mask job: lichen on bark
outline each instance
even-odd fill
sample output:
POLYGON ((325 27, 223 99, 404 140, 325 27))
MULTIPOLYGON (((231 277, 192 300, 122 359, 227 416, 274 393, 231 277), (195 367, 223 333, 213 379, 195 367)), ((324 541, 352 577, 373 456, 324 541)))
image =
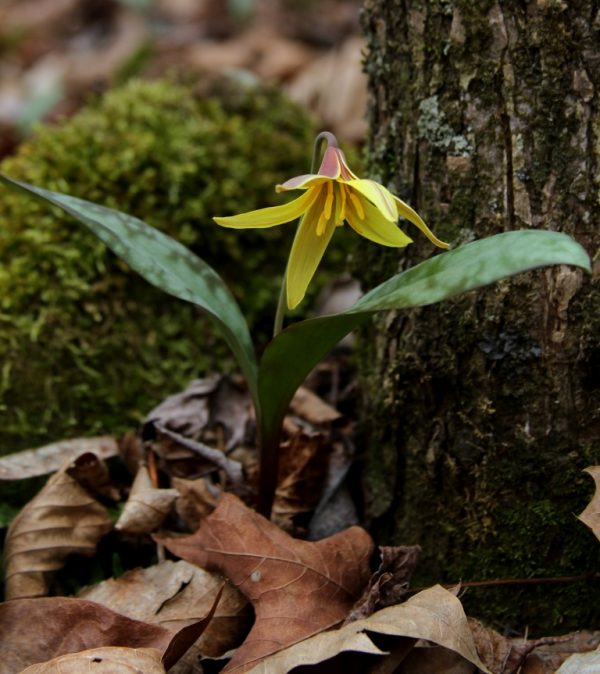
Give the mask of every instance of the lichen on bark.
MULTIPOLYGON (((583 510, 593 488, 581 469, 600 460, 600 293, 597 266, 593 278, 563 267, 533 272, 437 306, 378 317, 361 341, 365 466, 365 507, 374 529, 383 541, 424 546, 421 582, 577 575, 598 569, 598 545, 572 514, 583 510)), ((417 208, 439 235, 455 245, 500 232, 524 228, 560 230, 573 235, 593 255, 600 244, 599 44, 600 12, 593 0, 508 2, 437 2, 366 0, 362 20, 369 48, 365 63, 371 87, 369 171, 417 208)), ((468 592, 467 608, 501 626, 538 631, 593 626, 599 619, 599 586, 582 583, 520 587, 468 592)), ((359 259, 361 279, 366 288, 433 253, 428 243, 418 242, 403 254, 365 248, 359 259)))

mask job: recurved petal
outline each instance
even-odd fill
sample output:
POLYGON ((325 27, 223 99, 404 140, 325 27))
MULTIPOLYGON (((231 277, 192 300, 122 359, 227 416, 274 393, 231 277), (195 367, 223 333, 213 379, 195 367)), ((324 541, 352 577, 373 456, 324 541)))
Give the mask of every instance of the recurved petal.
POLYGON ((365 199, 361 199, 361 204, 363 212, 362 214, 350 203, 347 209, 346 218, 350 225, 357 233, 374 242, 381 245, 393 247, 403 247, 412 242, 412 239, 405 234, 397 225, 383 217, 378 209, 365 199))
POLYGON ((432 243, 441 248, 448 249, 450 245, 437 238, 417 213, 408 205, 397 197, 393 196, 395 201, 399 215, 408 220, 419 228, 427 237, 432 243))
POLYGON ((219 217, 213 218, 216 223, 222 226, 232 228, 266 228, 286 223, 299 217, 306 212, 315 201, 319 195, 320 189, 312 189, 303 194, 299 197, 285 204, 279 206, 264 208, 233 216, 219 217))
POLYGON ((394 195, 387 190, 384 186, 372 180, 366 179, 347 180, 344 184, 355 190, 361 195, 370 201, 380 212, 383 217, 392 222, 396 222, 398 215, 394 195))
POLYGON ((340 156, 341 150, 330 145, 325 151, 321 164, 318 170, 319 174, 335 180, 340 176, 341 170, 340 156))
POLYGON ((330 180, 329 178, 315 174, 304 174, 290 179, 281 184, 277 184, 275 188, 277 192, 284 192, 289 190, 304 189, 321 184, 330 180))
POLYGON ((291 250, 286 277, 287 304, 289 309, 295 308, 303 299, 307 288, 321 260, 335 229, 334 217, 329 217, 322 228, 322 233, 317 236, 317 229, 324 207, 324 195, 313 205, 301 220, 291 250))

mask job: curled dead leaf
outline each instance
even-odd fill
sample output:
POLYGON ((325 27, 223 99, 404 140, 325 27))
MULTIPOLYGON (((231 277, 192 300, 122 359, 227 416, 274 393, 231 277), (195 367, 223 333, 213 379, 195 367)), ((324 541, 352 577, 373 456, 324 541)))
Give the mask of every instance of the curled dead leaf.
POLYGON ((146 466, 141 465, 133 483, 131 491, 122 513, 115 525, 116 529, 129 533, 138 534, 150 533, 154 531, 160 526, 170 510, 172 505, 179 495, 177 489, 159 489, 154 487, 146 466))
MULTIPOLYGON (((352 622, 337 630, 323 632, 268 657, 258 665, 249 670, 249 674, 286 674, 296 667, 318 664, 327 661, 330 671, 336 671, 335 658, 346 652, 364 653, 385 658, 387 653, 379 649, 376 643, 378 636, 387 637, 386 645, 390 644, 389 637, 397 639, 401 643, 408 639, 414 644, 417 640, 427 641, 447 649, 486 673, 491 674, 479 657, 460 601, 451 593, 440 586, 434 586, 415 595, 402 604, 385 608, 365 619, 352 622)), ((401 649, 401 655, 407 655, 410 649, 401 649)), ((432 671, 421 668, 421 672, 432 671)))
POLYGON ((39 493, 24 507, 13 521, 7 532, 4 551, 5 579, 5 594, 7 599, 42 596, 48 592, 48 574, 62 567, 67 556, 74 553, 89 556, 94 555, 99 539, 110 530, 112 525, 108 510, 98 502, 72 477, 66 471, 70 464, 51 477, 39 493))
POLYGON ((210 622, 200 638, 191 649, 196 653, 216 658, 240 643, 248 628, 250 620, 247 601, 237 589, 217 574, 206 571, 184 561, 166 561, 148 568, 132 570, 115 579, 110 579, 81 591, 80 597, 100 604, 131 618, 176 630, 197 622, 209 613, 221 588, 222 595, 210 622))
POLYGON ((165 674, 165 669, 161 661, 161 652, 155 649, 136 649, 117 647, 103 647, 60 656, 44 663, 35 664, 23 670, 20 674, 81 674, 92 670, 96 674, 165 674))
POLYGON ((209 515, 215 508, 217 503, 219 491, 218 487, 209 483, 206 479, 186 480, 182 478, 173 477, 172 480, 173 487, 177 489, 179 495, 175 503, 175 509, 177 514, 185 523, 191 532, 197 529, 202 519, 209 515))
POLYGON ((584 510, 578 517, 584 524, 590 528, 596 537, 600 540, 600 466, 592 466, 584 469, 594 480, 596 489, 591 501, 584 510))
POLYGON ((308 542, 292 538, 272 523, 248 508, 237 498, 229 494, 223 494, 215 511, 204 520, 197 532, 187 537, 172 539, 158 538, 171 552, 204 568, 221 571, 249 598, 255 610, 255 625, 224 671, 243 673, 272 653, 342 622, 367 583, 370 573, 368 562, 373 546, 370 536, 362 528, 354 527, 319 542, 308 542))
POLYGON ((87 453, 93 453, 100 459, 105 459, 118 454, 118 442, 113 436, 101 436, 96 437, 65 440, 34 449, 20 451, 0 458, 0 480, 18 480, 27 479, 56 472, 67 462, 87 453))
POLYGON ((592 652, 581 654, 576 654, 572 655, 564 662, 556 673, 557 674, 598 674, 600 671, 600 648, 592 652))
POLYGON ((296 522, 299 516, 309 513, 315 509, 322 495, 327 474, 328 462, 332 449, 332 444, 320 433, 310 435, 299 431, 281 446, 279 478, 273 506, 272 521, 289 533, 295 533, 297 529, 296 522))
POLYGON ((68 654, 105 646, 114 646, 139 649, 150 648, 156 649, 162 654, 168 647, 173 637, 172 632, 162 626, 149 624, 131 619, 93 602, 75 598, 53 597, 51 598, 19 599, 0 604, 0 674, 13 674, 33 664, 68 654))
POLYGON ((380 561, 379 566, 372 576, 363 595, 347 618, 346 622, 366 618, 379 609, 399 603, 404 599, 407 593, 408 583, 413 572, 417 565, 421 550, 420 546, 380 546, 379 551, 380 561))

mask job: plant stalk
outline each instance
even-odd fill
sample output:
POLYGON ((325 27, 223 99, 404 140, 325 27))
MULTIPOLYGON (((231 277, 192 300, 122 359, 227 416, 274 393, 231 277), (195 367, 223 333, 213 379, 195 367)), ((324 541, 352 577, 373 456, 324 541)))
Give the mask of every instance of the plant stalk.
MULTIPOLYGON (((279 449, 283 417, 268 429, 259 424, 259 477, 257 511, 268 519, 270 518, 277 484, 279 459, 279 449)), ((325 131, 317 134, 314 145, 311 166, 311 173, 315 174, 318 169, 318 163, 321 158, 324 142, 329 147, 338 147, 337 139, 332 133, 325 131)), ((286 287, 287 265, 282 280, 274 322, 273 333, 273 339, 281 332, 283 328, 286 306, 286 287)))

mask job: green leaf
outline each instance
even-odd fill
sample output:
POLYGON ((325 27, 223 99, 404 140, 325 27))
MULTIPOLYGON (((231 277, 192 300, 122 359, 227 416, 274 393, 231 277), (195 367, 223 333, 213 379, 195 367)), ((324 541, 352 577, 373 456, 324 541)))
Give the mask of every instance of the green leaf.
POLYGON ((344 336, 364 322, 372 313, 387 309, 400 309, 428 305, 536 267, 559 264, 569 264, 591 271, 589 258, 583 247, 563 233, 529 230, 523 230, 501 234, 471 243, 429 259, 404 272, 398 274, 366 294, 346 312, 296 323, 281 332, 269 345, 263 354, 258 373, 258 393, 261 406, 261 433, 274 443, 290 400, 309 372, 344 336))
POLYGON ((245 376, 254 399, 257 404, 257 365, 248 326, 235 300, 222 279, 209 265, 178 242, 133 216, 74 197, 46 190, 0 175, 0 181, 60 208, 82 223, 104 242, 114 253, 125 261, 148 282, 174 296, 192 303, 203 309, 216 325, 232 350, 245 376))

